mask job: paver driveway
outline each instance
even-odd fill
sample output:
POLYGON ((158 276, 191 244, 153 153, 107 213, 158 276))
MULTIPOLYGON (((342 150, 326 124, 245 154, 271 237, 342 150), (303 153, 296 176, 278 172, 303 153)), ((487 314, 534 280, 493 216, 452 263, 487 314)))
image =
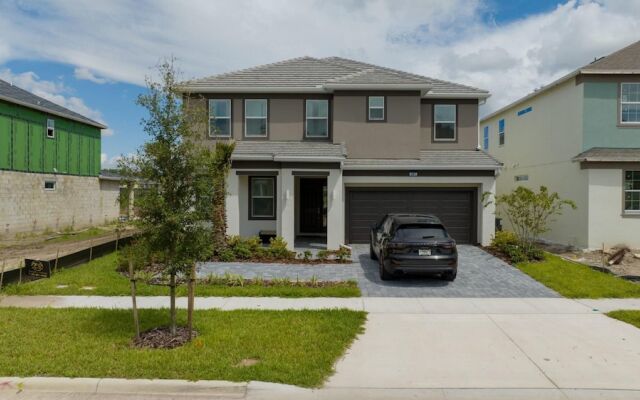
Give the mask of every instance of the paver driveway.
POLYGON ((447 282, 434 277, 414 276, 402 277, 392 281, 381 281, 378 275, 377 261, 369 259, 368 245, 354 245, 353 250, 354 263, 345 265, 301 265, 245 263, 203 263, 199 269, 200 275, 232 273, 242 275, 247 278, 261 276, 266 279, 280 277, 305 280, 315 276, 320 280, 356 280, 364 296, 371 297, 486 297, 490 298, 507 297, 559 297, 559 295, 501 260, 474 246, 464 245, 458 246, 459 254, 459 269, 457 279, 453 282, 447 282))

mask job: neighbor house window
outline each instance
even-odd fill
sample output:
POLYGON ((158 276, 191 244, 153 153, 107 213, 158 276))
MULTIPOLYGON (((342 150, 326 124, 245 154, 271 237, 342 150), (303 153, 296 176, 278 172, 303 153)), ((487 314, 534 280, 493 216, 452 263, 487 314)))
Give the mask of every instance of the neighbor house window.
POLYGON ((499 144, 500 146, 504 145, 505 141, 505 123, 504 119, 500 119, 498 123, 498 128, 499 144))
POLYGON ((310 138, 327 138, 329 130, 329 107, 328 100, 306 100, 305 109, 305 137, 310 138))
POLYGON ((250 177, 250 217, 254 219, 275 219, 275 177, 250 177))
POLYGON ((209 99, 209 136, 214 137, 216 136, 221 137, 231 137, 231 99, 209 99))
POLYGON ((436 104, 434 107, 434 141, 456 141, 456 105, 452 104, 436 104))
POLYGON ((636 124, 640 124, 640 83, 621 83, 621 90, 620 105, 621 115, 620 123, 636 124))
POLYGON ((268 130, 268 111, 267 109, 268 105, 266 99, 245 99, 245 122, 244 124, 246 137, 266 137, 268 130))
POLYGON ((56 187, 56 181, 50 180, 48 180, 44 182, 44 190, 47 191, 54 191, 56 187))
POLYGON ((368 96, 368 121, 385 121, 385 114, 386 116, 385 107, 385 96, 368 96))
POLYGON ((485 126, 483 132, 483 148, 484 150, 488 150, 489 146, 489 127, 487 126, 485 126))
POLYGON ((47 138, 55 138, 55 121, 52 119, 47 119, 47 128, 46 132, 47 138))
POLYGON ((640 171, 624 171, 624 208, 625 212, 640 213, 640 171))

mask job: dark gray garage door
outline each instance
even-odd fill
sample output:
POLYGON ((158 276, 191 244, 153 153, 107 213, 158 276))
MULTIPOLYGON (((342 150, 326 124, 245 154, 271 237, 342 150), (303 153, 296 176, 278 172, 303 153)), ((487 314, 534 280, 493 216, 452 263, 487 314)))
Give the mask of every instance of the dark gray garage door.
POLYGON ((440 218, 447 228, 452 237, 459 243, 475 243, 475 203, 476 193, 475 189, 442 189, 420 188, 347 188, 347 216, 346 227, 347 239, 349 243, 367 243, 369 239, 369 233, 370 227, 388 213, 418 213, 433 214, 440 218))

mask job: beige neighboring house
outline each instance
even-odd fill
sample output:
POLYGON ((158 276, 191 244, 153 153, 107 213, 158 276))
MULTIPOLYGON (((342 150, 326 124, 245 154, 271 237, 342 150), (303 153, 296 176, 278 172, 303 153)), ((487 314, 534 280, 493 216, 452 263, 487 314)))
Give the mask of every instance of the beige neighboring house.
POLYGON ((478 148, 478 107, 490 94, 483 90, 338 57, 322 58, 303 57, 186 82, 182 85, 185 93, 195 98, 206 98, 209 111, 209 145, 221 140, 236 140, 236 145, 228 187, 227 208, 228 234, 246 236, 270 233, 282 236, 292 248, 297 239, 313 237, 326 241, 326 247, 333 249, 344 243, 368 243, 370 227, 387 213, 432 213, 441 218, 459 243, 488 243, 494 231, 494 211, 492 207, 482 208, 481 199, 483 192, 494 192, 496 175, 501 163, 478 148))
POLYGON ((550 84, 483 118, 480 123, 483 148, 503 162, 504 167, 497 181, 497 194, 507 193, 520 185, 536 189, 542 185, 577 203, 577 211, 567 210, 551 224, 551 230, 543 236, 548 241, 591 249, 622 244, 640 248, 640 41, 580 68, 550 84))

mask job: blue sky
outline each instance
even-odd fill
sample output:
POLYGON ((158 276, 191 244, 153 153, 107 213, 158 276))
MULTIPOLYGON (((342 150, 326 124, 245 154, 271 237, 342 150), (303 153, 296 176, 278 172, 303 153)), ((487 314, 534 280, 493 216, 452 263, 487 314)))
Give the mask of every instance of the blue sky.
POLYGON ((408 1, 378 0, 367 1, 285 0, 277 2, 241 0, 233 1, 194 1, 187 3, 170 0, 88 2, 7 0, 0 5, 0 77, 33 92, 107 124, 110 129, 103 134, 103 167, 112 166, 120 154, 132 153, 146 139, 139 125, 144 112, 135 103, 136 96, 143 90, 144 78, 162 57, 175 56, 186 78, 202 76, 303 55, 318 56, 339 55, 489 89, 494 94, 482 112, 488 112, 517 98, 577 67, 638 39, 640 6, 619 1, 477 0, 408 1))

